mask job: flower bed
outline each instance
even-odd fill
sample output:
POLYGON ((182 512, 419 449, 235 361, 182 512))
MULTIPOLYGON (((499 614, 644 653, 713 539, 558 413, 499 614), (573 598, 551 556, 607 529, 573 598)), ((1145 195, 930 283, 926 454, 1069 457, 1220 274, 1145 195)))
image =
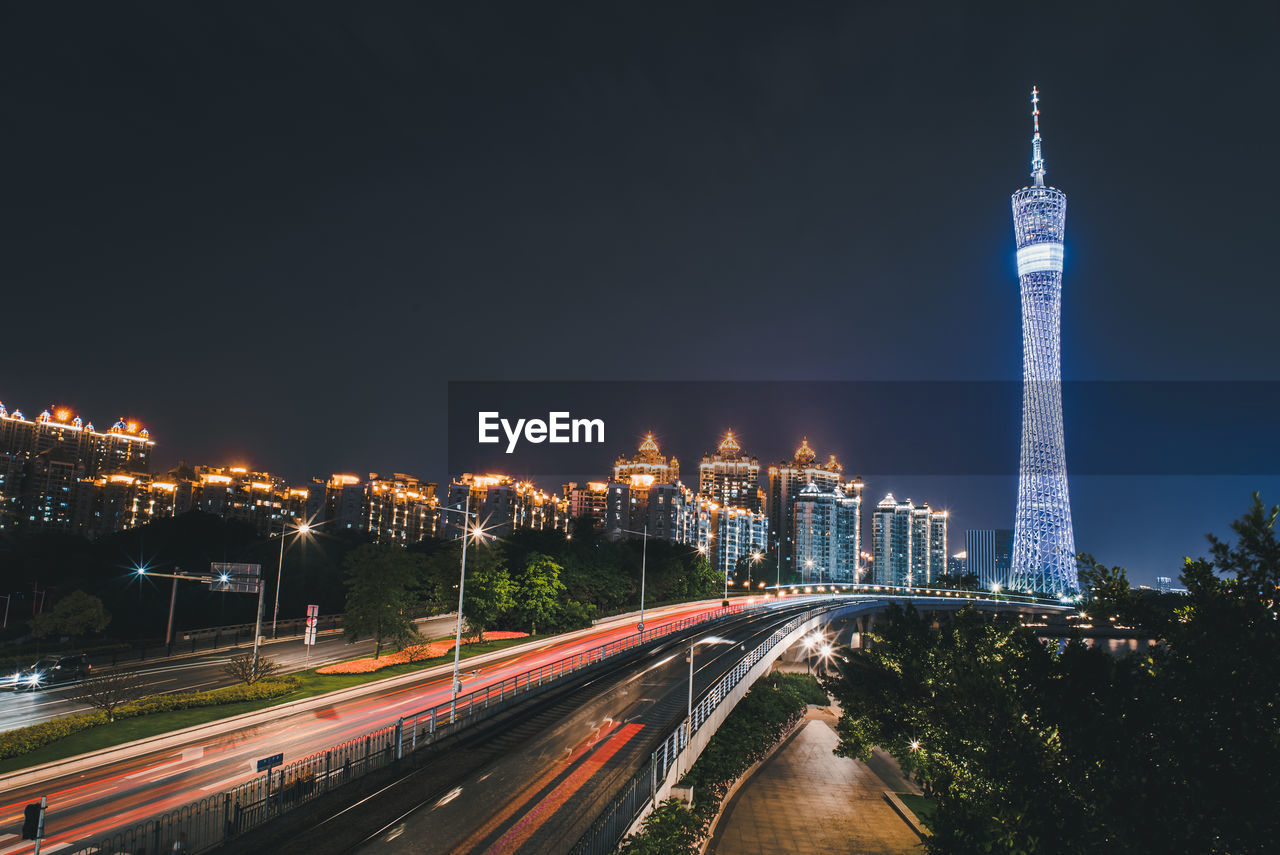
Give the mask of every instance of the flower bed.
MULTIPOLYGON (((445 655, 451 651, 456 643, 452 640, 442 640, 428 643, 409 646, 399 651, 376 658, 371 657, 320 667, 316 672, 323 675, 340 674, 365 674, 396 665, 418 662, 445 655)), ((485 634, 485 641, 503 640, 526 637, 529 633, 508 631, 493 631, 485 634)))

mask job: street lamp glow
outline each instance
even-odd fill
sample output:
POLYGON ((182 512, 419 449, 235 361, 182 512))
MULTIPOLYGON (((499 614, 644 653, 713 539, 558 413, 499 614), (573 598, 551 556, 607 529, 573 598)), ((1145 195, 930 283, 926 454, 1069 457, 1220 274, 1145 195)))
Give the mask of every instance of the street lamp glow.
POLYGON ((914 751, 920 749, 920 744, 918 740, 913 740, 909 743, 909 747, 914 751))

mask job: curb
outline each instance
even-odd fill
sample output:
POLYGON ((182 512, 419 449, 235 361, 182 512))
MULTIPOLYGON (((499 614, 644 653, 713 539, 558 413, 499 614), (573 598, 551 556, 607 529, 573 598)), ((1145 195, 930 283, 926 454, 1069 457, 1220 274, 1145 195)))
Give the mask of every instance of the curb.
POLYGON ((932 836, 931 832, 901 800, 896 793, 889 790, 884 790, 884 798, 894 810, 922 840, 932 836))

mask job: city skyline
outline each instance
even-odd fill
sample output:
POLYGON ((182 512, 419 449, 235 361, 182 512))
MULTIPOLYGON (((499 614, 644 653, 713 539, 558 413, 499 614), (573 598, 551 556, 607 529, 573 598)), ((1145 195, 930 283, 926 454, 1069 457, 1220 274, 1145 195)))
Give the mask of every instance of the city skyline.
MULTIPOLYGON (((1015 264, 999 192, 1023 172, 1022 96, 1034 81, 1054 95, 1054 166, 1073 179, 1072 291, 1063 306, 1064 379, 1277 380, 1267 341, 1278 294, 1256 286, 1269 276, 1265 200, 1277 178, 1265 170, 1249 177, 1260 192, 1238 199, 1223 165, 1263 161, 1278 118, 1255 110, 1247 86, 1270 68, 1266 25, 1276 10, 1260 3, 1228 15, 1075 5, 1046 20, 1017 6, 972 20, 941 4, 931 15, 817 4, 786 16, 744 6, 491 15, 468 9, 407 12, 398 24, 315 5, 300 43, 286 20, 266 12, 229 20, 206 10, 153 18, 89 9, 67 22, 38 7, 17 11, 3 60, 13 81, 9 201, 4 216, 11 287, 9 347, 28 362, 5 381, 4 401, 37 410, 53 395, 96 415, 138 417, 163 437, 162 458, 249 463, 304 477, 333 471, 446 473, 446 381, 463 377, 1016 380, 1020 367, 1015 264), (1205 36, 1232 47, 1191 64, 1176 46, 1205 36), (639 348, 639 330, 670 328, 686 346, 639 348), (913 43, 895 48, 876 34, 908 29, 913 43), (39 322, 58 293, 60 333, 39 322), (1129 48, 1138 33, 1148 47, 1139 60, 1129 48)), ((1176 572, 1181 555, 1203 553, 1203 534, 1232 520, 1254 489, 1280 496, 1277 477, 1183 477, 1175 470, 1150 479, 1071 474, 1078 546, 1147 578, 1176 572), (1120 492, 1133 507, 1130 524, 1117 526, 1106 506, 1120 492)), ((909 484, 914 475, 883 484, 896 495, 945 497, 979 528, 1007 527, 1015 498, 1008 482, 909 484)), ((763 463, 806 435, 866 474, 857 457, 858 407, 778 427, 785 440, 757 442, 763 463)), ((1073 463, 1093 417, 1077 408, 1064 423, 1073 463)), ((653 425, 682 454, 705 450, 675 427, 653 425)), ((1263 454, 1262 430, 1239 441, 1263 454)))

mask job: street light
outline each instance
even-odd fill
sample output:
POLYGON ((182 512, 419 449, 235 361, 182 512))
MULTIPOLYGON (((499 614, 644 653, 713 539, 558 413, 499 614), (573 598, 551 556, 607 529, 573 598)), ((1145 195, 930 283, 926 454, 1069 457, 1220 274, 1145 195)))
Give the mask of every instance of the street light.
MULTIPOLYGON (((277 636, 277 625, 279 606, 279 598, 282 575, 283 560, 285 548, 285 539, 288 533, 288 520, 282 517, 281 541, 278 564, 277 581, 275 588, 272 628, 272 635, 273 641, 277 636)), ((296 536, 304 536, 310 532, 312 527, 309 523, 303 522, 296 525, 295 532, 296 536)))
POLYGON ((692 716, 694 685, 694 650, 700 644, 733 644, 730 640, 714 636, 709 636, 702 639, 690 642, 687 658, 689 663, 689 674, 685 748, 686 752, 691 744, 693 723, 692 716))
POLYGON ((763 554, 758 550, 751 553, 751 568, 752 566, 751 574, 748 581, 754 581, 754 576, 755 568, 763 558, 763 554))
POLYGON ((640 618, 637 627, 637 633, 643 633, 644 629, 645 599, 646 572, 647 550, 647 524, 645 524, 642 531, 638 531, 624 529, 620 529, 622 532, 634 534, 641 534, 643 539, 642 544, 642 567, 640 601, 640 618))
POLYGON ((454 721, 456 716, 456 702, 460 689, 460 656, 467 549, 469 541, 483 536, 483 530, 478 526, 471 526, 471 518, 478 515, 469 512, 471 491, 468 490, 463 510, 444 508, 438 509, 444 512, 462 513, 464 517, 462 529, 462 546, 459 589, 459 597, 456 624, 455 652, 451 690, 450 722, 454 721))
MULTIPOLYGON (((171 644, 172 640, 175 614, 177 581, 190 581, 205 582, 209 580, 207 576, 194 576, 182 573, 179 567, 174 568, 177 572, 173 574, 159 573, 150 571, 144 565, 136 568, 134 572, 140 578, 165 578, 173 580, 165 641, 166 646, 171 644)), ((256 637, 255 639, 255 651, 256 649, 256 637)))

